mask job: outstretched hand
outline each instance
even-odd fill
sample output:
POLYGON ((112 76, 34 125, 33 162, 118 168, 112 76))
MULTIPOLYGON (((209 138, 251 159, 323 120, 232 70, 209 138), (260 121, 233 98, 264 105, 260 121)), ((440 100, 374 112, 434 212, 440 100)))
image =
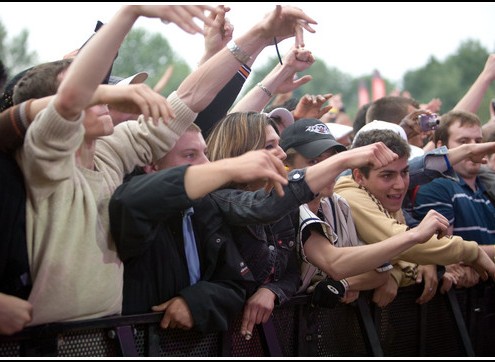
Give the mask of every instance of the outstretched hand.
POLYGON ((388 148, 383 142, 378 142, 371 144, 351 149, 345 152, 340 153, 335 156, 339 157, 341 155, 347 159, 346 167, 351 168, 351 169, 364 167, 379 168, 383 167, 398 159, 400 157, 388 148))
POLYGON ((283 162, 267 150, 256 150, 254 151, 250 151, 238 157, 230 159, 224 159, 235 163, 236 167, 232 168, 232 180, 237 183, 246 183, 258 180, 265 180, 266 182, 265 190, 270 191, 274 188, 278 195, 282 197, 284 195, 283 186, 288 184, 287 173, 283 162))
POLYGON ((142 114, 147 118, 152 118, 156 125, 160 120, 166 123, 172 118, 176 118, 174 112, 165 97, 151 89, 148 85, 142 83, 123 86, 115 85, 100 85, 94 94, 91 103, 96 104, 107 104, 120 112, 132 114, 142 114))
POLYGON ((203 34, 203 29, 194 21, 195 17, 207 25, 214 26, 212 17, 205 14, 206 10, 212 13, 217 13, 217 8, 207 5, 136 5, 138 8, 137 14, 151 18, 160 18, 162 22, 166 24, 170 23, 174 23, 187 33, 194 34, 198 33, 203 34))
POLYGON ((307 94, 301 97, 295 108, 293 112, 294 117, 296 120, 304 118, 312 118, 319 119, 330 110, 332 106, 328 104, 325 107, 324 105, 328 100, 332 98, 333 94, 329 93, 330 94, 318 95, 311 95, 307 94))
POLYGON ((415 232, 419 233, 420 237, 418 239, 422 243, 426 242, 431 239, 434 234, 437 234, 437 237, 440 238, 444 237, 448 231, 449 225, 449 221, 441 214, 433 209, 428 211, 428 212, 422 220, 416 227, 412 229, 415 232))
MULTIPOLYGON (((464 150, 463 154, 466 155, 469 160, 475 163, 487 164, 488 160, 487 155, 495 152, 495 142, 481 142, 483 143, 471 144, 464 144, 458 147, 466 148, 468 150, 464 150)), ((450 155, 450 149, 449 152, 449 159, 451 160, 451 164, 453 164, 450 155)))

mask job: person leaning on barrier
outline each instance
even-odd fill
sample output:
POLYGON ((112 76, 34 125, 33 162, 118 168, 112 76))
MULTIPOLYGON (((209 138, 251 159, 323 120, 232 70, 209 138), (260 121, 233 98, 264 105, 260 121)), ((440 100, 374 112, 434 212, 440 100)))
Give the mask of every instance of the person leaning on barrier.
MULTIPOLYGON (((261 49, 272 43, 274 37, 282 39, 295 36, 300 41, 301 34, 299 34, 302 28, 313 31, 310 25, 315 22, 300 9, 288 6, 281 7, 277 6, 274 11, 269 14, 246 33, 231 43, 202 66, 206 65, 217 56, 227 54, 235 61, 244 64, 257 56, 261 49)), ((141 304, 138 299, 141 294, 131 295, 130 289, 139 288, 139 283, 135 284, 127 278, 129 288, 124 290, 130 304, 135 303, 134 308, 131 304, 126 312, 153 310, 166 312, 162 321, 163 328, 179 325, 189 328, 193 325, 200 330, 215 327, 219 329, 219 325, 208 326, 208 320, 202 319, 208 317, 198 312, 196 300, 184 297, 187 290, 194 290, 187 288, 173 288, 169 285, 164 286, 164 290, 153 291, 156 283, 148 284, 146 301, 141 304), (191 314, 185 312, 187 321, 185 324, 180 314, 176 314, 178 305, 184 306, 184 299, 188 307, 194 317, 191 322, 191 314), (175 298, 170 291, 174 289, 182 294, 182 299, 175 298), (183 321, 178 324, 179 320, 183 321)), ((142 245, 134 247, 133 241, 137 241, 132 236, 143 230, 139 228, 132 228, 130 234, 119 229, 126 228, 133 224, 130 219, 129 221, 118 225, 114 225, 114 234, 118 233, 119 253, 126 262, 126 269, 138 270, 138 266, 134 267, 131 265, 150 265, 144 261, 153 254, 148 246, 142 245)), ((173 228, 175 224, 173 220, 169 226, 166 222, 154 236, 155 240, 149 243, 154 247, 167 247, 167 235, 169 227, 173 228)), ((193 219, 195 218, 197 223, 206 216, 214 217, 213 207, 208 207, 204 212, 200 205, 195 205, 193 219)), ((181 154, 176 154, 172 158, 168 154, 155 164, 159 169, 170 167, 169 161, 178 156, 177 160, 181 163, 187 162, 187 158, 181 160, 181 154)), ((157 215, 142 221, 148 225, 156 222, 157 215)), ((162 275, 163 271, 157 264, 156 274, 162 275)), ((181 149, 184 145, 182 141, 176 145, 177 150, 181 149)), ((184 155, 191 153, 191 162, 195 156, 188 150, 184 155)), ((220 328, 226 328, 225 323, 220 323, 220 328)), ((151 237, 147 234, 141 235, 146 239, 151 237)), ((138 272, 133 279, 138 278, 138 272)), ((224 64, 220 70, 224 70, 224 64)), ((204 161, 204 157, 198 158, 204 161)), ((223 303, 229 303, 226 299, 223 303)), ((210 227, 218 224, 213 223, 210 227)), ((209 278, 208 272, 205 277, 209 278)), ((132 178, 130 182, 134 182, 132 178)))
MULTIPOLYGON (((495 257, 495 205, 487 195, 484 187, 478 175, 482 164, 468 159, 451 167, 455 173, 456 178, 438 178, 427 184, 420 186, 416 191, 413 211, 415 218, 421 219, 427 210, 434 209, 444 215, 450 221, 449 233, 461 236, 463 239, 476 241, 491 258, 495 257)), ((474 113, 463 111, 451 111, 442 115, 440 124, 434 134, 434 141, 436 146, 446 146, 450 149, 466 144, 479 144, 483 142, 482 127, 480 120, 474 113)), ((478 283, 480 277, 471 267, 465 267, 462 263, 447 266, 447 272, 453 276, 454 284, 460 287, 470 287, 478 283)), ((481 160, 486 163, 486 159, 481 160)))
POLYGON ((139 314, 153 311, 164 313, 160 324, 162 328, 194 329, 201 332, 226 331, 232 321, 242 309, 246 294, 244 283, 253 281, 252 275, 233 241, 230 229, 207 194, 226 183, 251 181, 259 179, 269 179, 281 184, 287 184, 283 163, 266 151, 256 151, 239 157, 210 163, 201 149, 192 151, 202 140, 201 131, 192 129, 182 136, 166 158, 160 161, 159 169, 154 173, 136 176, 118 188, 112 197, 109 207, 112 234, 120 257, 124 263, 123 314, 139 314), (194 272, 188 271, 190 261, 185 250, 186 236, 182 236, 184 231, 182 224, 185 211, 190 208, 195 212, 191 218, 197 254, 197 268, 194 272), (187 150, 188 157, 181 157, 182 150, 187 150))
MULTIPOLYGON (((299 223, 299 206, 312 200, 348 166, 366 164, 380 167, 396 159, 397 155, 392 152, 383 144, 378 143, 361 149, 340 153, 308 168, 292 170, 289 174, 289 184, 282 198, 278 197, 273 193, 267 195, 263 190, 263 183, 230 184, 211 193, 212 198, 220 209, 226 222, 231 225, 235 236, 234 240, 255 277, 256 284, 247 286, 249 296, 244 309, 241 330, 242 335, 249 339, 255 325, 266 322, 270 318, 273 307, 287 302, 298 290, 300 283, 300 268, 296 251, 296 236, 299 223), (255 220, 246 224, 247 218, 255 220)), ((229 114, 216 125, 207 140, 208 155, 212 161, 236 156, 252 150, 267 149, 282 160, 287 156, 280 146, 276 123, 264 113, 252 112, 236 112, 229 114)))
POLYGON ((135 166, 144 165, 163 156, 193 121, 197 113, 209 104, 214 96, 238 69, 238 63, 228 51, 219 53, 188 76, 167 100, 143 84, 139 85, 143 114, 135 121, 124 122, 113 128, 112 121, 104 107, 87 109, 96 88, 106 74, 125 35, 140 15, 171 20, 176 11, 185 11, 185 16, 176 22, 190 33, 201 31, 192 18, 197 17, 204 21, 211 21, 202 12, 214 9, 208 6, 124 6, 83 48, 65 73, 55 97, 27 130, 26 140, 18 155, 18 160, 24 173, 29 191, 27 226, 29 245, 36 245, 31 256, 33 288, 29 299, 34 308, 32 325, 56 321, 93 318, 120 313, 122 306, 122 265, 109 238, 107 207, 111 192, 122 182, 124 175, 132 171, 135 166), (217 62, 223 66, 221 70, 215 71, 217 62), (71 235, 71 243, 67 244, 67 235, 71 235), (46 160, 45 152, 52 157, 46 160), (198 84, 198 77, 205 81, 198 84), (59 247, 63 239, 64 247, 59 247))
MULTIPOLYGON (((401 157, 385 167, 372 170, 367 167, 352 168, 352 175, 340 177, 335 186, 334 191, 344 197, 350 205, 359 238, 368 244, 377 243, 399 233, 406 232, 409 228, 405 223, 402 211, 402 203, 408 188, 409 180, 408 164, 409 146, 397 133, 389 130, 372 130, 361 133, 354 141, 353 148, 358 148, 381 141, 401 157)), ((486 253, 474 242, 464 240, 457 236, 442 237, 438 238, 434 235, 428 242, 416 245, 399 254, 393 261, 394 269, 386 287, 382 289, 376 296, 384 306, 390 303, 396 296, 398 287, 416 282, 417 271, 402 268, 398 260, 425 265, 447 265, 461 261, 472 266, 479 273, 481 278, 485 281, 488 277, 495 278, 495 265, 486 253)), ((433 294, 434 286, 426 285, 423 294, 433 294)))
MULTIPOLYGON (((312 300, 314 305, 334 307, 338 300, 348 303, 357 299, 360 290, 371 290, 386 283, 389 276, 389 270, 393 267, 387 262, 404 250, 418 243, 422 243, 430 239, 435 232, 441 234, 447 229, 448 221, 436 212, 431 212, 421 225, 402 234, 393 236, 379 244, 367 245, 360 240, 357 235, 350 207, 344 198, 333 192, 334 182, 330 182, 313 201, 300 206, 300 222, 297 242, 298 250, 302 264, 302 284, 298 292, 312 292, 312 300)), ((285 162, 289 169, 308 167, 319 163, 340 153, 347 152, 346 147, 337 142, 326 125, 317 119, 302 119, 285 129, 281 136, 281 146, 287 154, 285 162)))

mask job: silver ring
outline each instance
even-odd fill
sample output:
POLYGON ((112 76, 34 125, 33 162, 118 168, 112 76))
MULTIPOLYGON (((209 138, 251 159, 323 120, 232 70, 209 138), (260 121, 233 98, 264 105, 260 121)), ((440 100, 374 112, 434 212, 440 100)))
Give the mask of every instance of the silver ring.
POLYGON ((163 19, 161 21, 162 23, 167 25, 168 23, 169 25, 170 21, 163 19))

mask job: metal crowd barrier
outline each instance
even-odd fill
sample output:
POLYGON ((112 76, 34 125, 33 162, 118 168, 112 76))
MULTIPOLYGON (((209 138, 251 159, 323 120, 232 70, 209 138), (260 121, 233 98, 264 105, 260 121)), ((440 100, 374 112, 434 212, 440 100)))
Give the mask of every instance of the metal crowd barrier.
POLYGON ((445 295, 437 294, 431 302, 420 306, 414 302, 423 289, 420 285, 400 289, 397 298, 387 308, 379 308, 370 302, 371 293, 362 293, 357 301, 349 305, 340 303, 333 309, 311 307, 308 296, 297 296, 288 303, 275 309, 269 321, 255 329, 251 340, 247 341, 240 335, 241 316, 234 321, 227 332, 203 334, 195 331, 165 330, 160 328, 161 313, 113 317, 73 322, 55 323, 27 328, 14 336, 0 336, 0 357, 145 357, 149 356, 166 357, 205 357, 228 356, 250 357, 265 356, 277 357, 308 356, 361 357, 369 356, 404 357, 429 356, 495 356, 495 286, 493 282, 485 282, 473 288, 452 291, 445 295))

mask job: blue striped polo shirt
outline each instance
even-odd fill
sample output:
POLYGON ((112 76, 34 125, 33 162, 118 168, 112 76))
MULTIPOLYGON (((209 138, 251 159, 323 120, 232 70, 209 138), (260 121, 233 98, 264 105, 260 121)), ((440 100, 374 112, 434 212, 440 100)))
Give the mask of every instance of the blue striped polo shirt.
POLYGON ((450 225, 453 225, 453 234, 460 236, 466 240, 475 241, 481 245, 486 245, 495 244, 495 207, 485 195, 485 191, 478 178, 476 180, 477 190, 475 193, 460 176, 458 182, 444 178, 439 178, 420 186, 415 198, 413 215, 420 221, 430 209, 435 209, 449 220, 450 225))

